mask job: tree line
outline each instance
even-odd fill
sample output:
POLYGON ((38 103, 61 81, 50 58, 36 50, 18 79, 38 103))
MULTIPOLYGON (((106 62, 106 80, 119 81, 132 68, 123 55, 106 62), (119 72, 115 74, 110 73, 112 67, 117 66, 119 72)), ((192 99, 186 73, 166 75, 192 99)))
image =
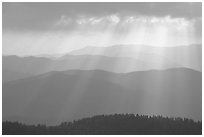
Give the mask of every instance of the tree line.
POLYGON ((185 135, 190 134, 194 135, 198 134, 202 134, 202 121, 193 121, 192 119, 182 118, 177 117, 173 118, 158 116, 152 116, 133 114, 113 114, 111 115, 99 115, 87 118, 71 121, 73 122, 64 122, 59 125, 53 126, 48 126, 40 124, 36 125, 28 125, 15 121, 17 122, 4 121, 2 125, 2 134, 5 135, 87 135, 116 135, 181 135, 185 135))

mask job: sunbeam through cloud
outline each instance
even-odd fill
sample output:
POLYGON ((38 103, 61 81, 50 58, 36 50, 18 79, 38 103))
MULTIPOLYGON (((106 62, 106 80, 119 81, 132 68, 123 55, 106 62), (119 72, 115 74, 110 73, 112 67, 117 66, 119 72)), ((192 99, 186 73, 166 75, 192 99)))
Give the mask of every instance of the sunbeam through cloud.
POLYGON ((119 2, 49 2, 2 2, 2 135, 9 135, 78 135, 158 135, 193 135, 202 134, 202 9, 202 2, 196 2, 119 2))

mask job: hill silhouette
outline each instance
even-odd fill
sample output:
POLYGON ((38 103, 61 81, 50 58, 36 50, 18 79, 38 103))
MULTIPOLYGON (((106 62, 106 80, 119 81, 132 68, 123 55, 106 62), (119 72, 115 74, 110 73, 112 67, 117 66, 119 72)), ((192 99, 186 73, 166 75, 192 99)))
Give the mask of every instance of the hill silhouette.
POLYGON ((190 119, 184 118, 171 118, 159 116, 154 116, 127 114, 113 114, 111 115, 99 115, 70 122, 64 122, 59 125, 55 126, 37 125, 27 125, 17 122, 11 122, 7 121, 3 122, 3 135, 42 135, 40 134, 49 135, 89 135, 87 134, 94 135, 92 134, 99 135, 187 135, 191 135, 202 134, 202 122, 198 121, 196 122, 190 119))

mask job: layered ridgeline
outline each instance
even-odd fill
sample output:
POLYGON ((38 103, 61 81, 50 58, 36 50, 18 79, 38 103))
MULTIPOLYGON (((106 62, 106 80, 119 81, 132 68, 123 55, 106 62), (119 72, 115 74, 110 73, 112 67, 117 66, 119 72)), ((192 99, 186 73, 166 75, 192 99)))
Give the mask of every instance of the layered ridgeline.
POLYGON ((3 131, 2 134, 5 135, 202 135, 202 122, 196 122, 190 119, 184 118, 173 118, 158 116, 154 116, 127 114, 114 114, 112 115, 99 115, 87 118, 84 118, 79 120, 75 120, 71 122, 64 122, 58 125, 54 126, 48 126, 40 124, 36 125, 28 125, 17 122, 3 122, 2 127, 3 131))
POLYGON ((160 47, 155 47, 140 45, 115 45, 117 46, 105 47, 88 47, 70 52, 70 53, 59 56, 48 56, 36 57, 32 56, 28 57, 8 56, 3 56, 2 62, 3 74, 3 82, 14 80, 48 72, 53 71, 64 71, 72 69, 89 70, 99 69, 102 70, 119 73, 124 73, 136 71, 140 71, 156 69, 157 70, 182 67, 189 68, 194 70, 201 71, 201 45, 197 45, 181 46, 164 48, 160 47))
POLYGON ((137 113, 142 114, 192 118, 194 120, 201 120, 202 100, 201 45, 195 45, 171 47, 166 48, 134 45, 118 45, 109 47, 88 47, 55 57, 49 56, 36 57, 36 56, 23 57, 13 56, 3 56, 2 65, 3 80, 2 93, 3 120, 16 121, 24 122, 30 124, 37 124, 42 123, 50 125, 54 124, 58 124, 63 121, 68 121, 99 114, 130 113, 137 113))
POLYGON ((3 120, 18 121, 33 124, 43 123, 49 125, 58 124, 63 121, 68 121, 99 114, 130 113, 135 113, 153 115, 157 115, 177 117, 183 117, 190 118, 194 120, 202 120, 202 76, 200 72, 191 69, 181 68, 176 68, 174 69, 161 70, 141 71, 126 73, 115 73, 98 70, 73 70, 58 72, 53 71, 48 73, 17 80, 4 83, 3 85, 2 92, 3 120))

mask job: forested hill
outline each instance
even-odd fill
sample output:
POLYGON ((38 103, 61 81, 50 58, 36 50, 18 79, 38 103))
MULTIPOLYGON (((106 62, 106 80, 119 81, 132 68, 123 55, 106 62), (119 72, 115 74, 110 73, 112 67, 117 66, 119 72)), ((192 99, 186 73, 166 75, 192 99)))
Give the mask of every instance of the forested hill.
POLYGON ((76 121, 68 122, 64 122, 59 125, 55 126, 37 125, 27 125, 17 122, 11 122, 7 121, 3 122, 2 129, 3 129, 2 133, 3 135, 10 134, 23 134, 30 135, 39 134, 37 135, 44 134, 54 135, 59 134, 76 134, 80 135, 80 134, 113 135, 117 135, 124 134, 122 135, 130 134, 134 135, 141 134, 141 135, 148 134, 175 134, 173 135, 180 134, 202 134, 202 122, 196 122, 190 119, 184 118, 171 118, 159 116, 136 115, 132 114, 115 114, 113 115, 100 115, 88 118, 84 118, 76 121))

